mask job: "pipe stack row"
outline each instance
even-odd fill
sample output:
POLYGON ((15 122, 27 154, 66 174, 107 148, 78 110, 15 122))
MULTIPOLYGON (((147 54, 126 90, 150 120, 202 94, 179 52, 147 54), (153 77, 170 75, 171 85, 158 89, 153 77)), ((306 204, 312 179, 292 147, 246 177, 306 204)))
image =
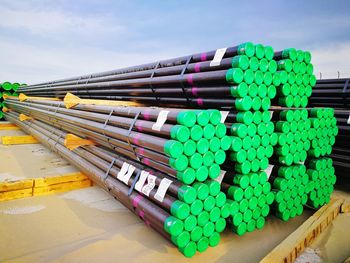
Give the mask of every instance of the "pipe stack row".
POLYGON ((330 156, 333 160, 333 165, 335 168, 338 178, 337 183, 341 184, 350 182, 349 172, 350 166, 349 157, 350 153, 349 149, 350 145, 350 130, 349 126, 350 106, 349 98, 350 90, 350 78, 343 78, 341 79, 325 79, 317 80, 317 83, 310 98, 311 106, 316 107, 331 107, 335 109, 334 114, 337 120, 337 125, 339 129, 339 134, 335 143, 332 154, 330 156))
MULTIPOLYGON (((16 92, 20 85, 19 83, 11 83, 7 81, 6 82, 0 83, 0 120, 2 120, 4 116, 3 115, 2 109, 4 106, 4 102, 3 95, 14 96, 18 96, 18 93, 16 92)), ((22 84, 22 86, 25 86, 27 84, 22 84)))
POLYGON ((308 153, 308 159, 306 163, 307 169, 307 173, 309 177, 309 196, 308 205, 314 208, 318 208, 323 205, 329 202, 332 193, 334 189, 334 185, 336 181, 335 171, 332 159, 328 157, 332 152, 332 147, 335 142, 335 138, 338 133, 338 129, 336 125, 337 121, 334 115, 334 109, 330 108, 314 108, 309 110, 311 125, 310 131, 313 135, 311 141, 311 147, 308 153))
MULTIPOLYGON (((28 100, 21 102, 15 98, 9 98, 5 102, 10 111, 24 114, 38 121, 44 122, 51 126, 45 130, 57 128, 86 138, 117 153, 117 161, 123 163, 118 165, 120 169, 127 169, 129 176, 135 176, 137 169, 125 168, 127 164, 135 166, 135 159, 139 161, 139 166, 153 169, 147 178, 147 182, 139 191, 143 198, 148 198, 164 209, 184 227, 180 232, 171 233, 171 239, 185 255, 190 257, 194 255, 196 251, 203 252, 208 248, 211 239, 219 240, 219 233, 226 228, 226 219, 230 211, 230 205, 226 204, 226 195, 220 191, 220 183, 214 180, 220 175, 220 165, 225 161, 226 153, 222 148, 227 149, 231 144, 230 138, 226 134, 226 126, 220 122, 222 116, 218 110, 198 110, 146 108, 140 107, 113 107, 89 105, 80 105, 67 110, 63 102, 53 101, 28 100), (148 191, 153 189, 150 180, 155 180, 155 184, 159 187, 162 182, 180 185, 172 198, 162 200, 157 197, 157 191, 154 191, 154 196, 148 191), (167 123, 157 126, 160 116, 167 110, 167 123), (125 156, 125 162, 121 162, 121 155, 125 156), (109 116, 108 112, 113 112, 113 116, 109 116), (153 172, 157 170, 162 173, 153 172)), ((131 187, 135 180, 129 179, 121 179, 116 172, 115 177, 131 187)), ((107 153, 111 160, 114 154, 107 153)), ((212 246, 217 242, 211 242, 212 246)))

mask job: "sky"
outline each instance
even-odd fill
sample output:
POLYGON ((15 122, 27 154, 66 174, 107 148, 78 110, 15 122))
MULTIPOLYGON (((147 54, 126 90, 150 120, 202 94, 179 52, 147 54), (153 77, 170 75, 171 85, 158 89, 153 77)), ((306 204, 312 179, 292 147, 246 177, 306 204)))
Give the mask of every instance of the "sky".
POLYGON ((44 81, 119 68, 134 65, 236 45, 248 41, 270 45, 276 50, 291 47, 311 51, 313 56, 312 61, 315 67, 315 73, 318 77, 321 71, 323 77, 337 77, 339 71, 341 77, 350 77, 350 0, 331 1, 319 0, 254 1, 196 0, 131 0, 127 1, 111 0, 54 0, 0 0, 0 81, 8 81, 32 84, 44 81))

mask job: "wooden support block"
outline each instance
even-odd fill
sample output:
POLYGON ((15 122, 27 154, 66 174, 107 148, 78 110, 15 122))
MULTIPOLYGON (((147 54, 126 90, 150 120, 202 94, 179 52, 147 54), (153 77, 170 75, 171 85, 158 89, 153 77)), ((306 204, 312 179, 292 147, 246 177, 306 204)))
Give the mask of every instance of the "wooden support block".
POLYGON ((70 149, 68 150, 73 150, 79 147, 89 145, 94 145, 96 144, 92 141, 87 139, 84 139, 73 134, 67 134, 65 138, 64 144, 66 148, 70 149))
POLYGON ((0 192, 4 192, 18 190, 33 188, 34 184, 34 180, 32 179, 24 179, 26 180, 21 180, 6 182, 1 182, 0 185, 0 192))
POLYGON ((294 262, 297 257, 303 252, 303 250, 311 244, 319 234, 321 234, 334 219, 339 213, 344 199, 332 199, 329 204, 322 207, 317 211, 297 229, 291 234, 275 248, 265 257, 260 261, 261 263, 280 262, 288 263, 294 262))
POLYGON ((34 144, 39 143, 37 140, 37 139, 30 135, 23 135, 19 136, 3 136, 1 137, 2 141, 2 144, 7 145, 25 144, 34 144))
POLYGON ((71 182, 80 181, 88 179, 88 177, 80 172, 75 172, 77 173, 72 173, 68 174, 55 176, 51 177, 41 178, 35 178, 34 181, 34 187, 43 187, 56 184, 71 182))
POLYGON ((20 129, 19 127, 11 123, 1 123, 0 121, 0 130, 16 130, 20 129))
POLYGON ((89 179, 80 181, 72 182, 71 182, 56 184, 43 187, 35 187, 33 190, 33 196, 39 196, 51 194, 68 191, 82 188, 89 187, 93 184, 92 183, 89 179))
POLYGON ((0 195, 0 201, 5 201, 22 198, 29 197, 31 197, 33 194, 33 189, 31 188, 27 189, 24 189, 12 191, 5 192, 1 192, 0 195))

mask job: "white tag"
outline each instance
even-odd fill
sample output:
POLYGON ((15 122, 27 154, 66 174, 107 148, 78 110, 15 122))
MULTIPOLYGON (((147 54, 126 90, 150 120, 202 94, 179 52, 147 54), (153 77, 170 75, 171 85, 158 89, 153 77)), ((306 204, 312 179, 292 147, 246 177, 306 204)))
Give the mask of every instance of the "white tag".
POLYGON ((214 180, 218 182, 219 182, 220 185, 222 181, 226 172, 225 170, 221 170, 219 176, 215 179, 214 180))
POLYGON ((136 168, 132 165, 129 165, 127 173, 126 173, 122 179, 123 182, 127 185, 128 185, 128 182, 130 178, 134 172, 136 168))
POLYGON ((272 172, 274 165, 270 165, 270 163, 267 168, 266 167, 265 171, 267 175, 267 178, 268 180, 272 172))
POLYGON ((223 123, 224 123, 229 113, 229 111, 220 111, 221 115, 221 119, 220 122, 223 123))
POLYGON ((350 114, 349 117, 347 121, 347 124, 350 124, 350 114))
POLYGON ((149 172, 143 171, 142 170, 138 181, 137 183, 136 183, 134 188, 139 192, 141 192, 146 180, 149 174, 149 172))
POLYGON ((269 111, 270 113, 270 118, 271 120, 274 112, 275 111, 269 111))
POLYGON ((154 197, 155 197, 155 199, 161 202, 163 202, 164 197, 170 185, 173 181, 170 180, 166 178, 163 178, 161 181, 161 182, 154 197))
POLYGON ((168 113, 169 113, 169 111, 163 110, 159 112, 156 123, 153 124, 152 129, 153 130, 160 131, 165 122, 166 122, 168 113))
POLYGON ((305 161, 301 162, 298 163, 304 165, 305 163, 305 161))
POLYGON ((210 67, 215 66, 219 66, 224 55, 227 49, 228 48, 220 48, 222 49, 217 49, 216 51, 213 59, 210 63, 210 67))
POLYGON ((122 181, 127 171, 128 171, 129 165, 128 163, 124 162, 119 172, 118 171, 117 179, 121 181, 122 181))
POLYGON ((149 196, 150 192, 152 191, 155 186, 156 177, 150 174, 149 173, 147 180, 147 185, 145 185, 142 189, 142 193, 147 196, 149 196))

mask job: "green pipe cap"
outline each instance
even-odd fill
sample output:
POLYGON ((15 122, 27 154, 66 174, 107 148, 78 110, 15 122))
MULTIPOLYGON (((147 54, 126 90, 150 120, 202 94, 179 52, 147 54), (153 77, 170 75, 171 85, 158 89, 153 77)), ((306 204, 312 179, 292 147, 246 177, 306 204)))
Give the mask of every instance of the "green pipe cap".
POLYGON ((268 67, 269 61, 266 59, 264 58, 260 60, 259 65, 259 70, 263 72, 267 72, 268 71, 268 67))
POLYGON ((231 205, 229 203, 225 203, 224 206, 221 207, 221 217, 225 219, 229 217, 231 213, 231 205))
POLYGON ((197 193, 195 189, 193 187, 185 185, 184 185, 180 187, 179 186, 178 194, 178 198, 182 201, 188 204, 190 204, 194 202, 197 197, 197 193))
POLYGON ((253 77, 254 81, 257 85, 261 85, 264 81, 264 73, 259 70, 257 71, 256 71, 253 77))
POLYGON ((185 203, 178 200, 176 200, 171 206, 171 214, 178 218, 182 220, 188 217, 190 213, 190 209, 189 205, 185 203))
POLYGON ((195 242, 197 242, 203 235, 203 229, 201 227, 197 226, 191 231, 191 240, 195 242))
POLYGON ((249 68, 253 71, 255 71, 259 69, 260 63, 259 65, 259 60, 255 57, 251 57, 249 63, 249 68))
POLYGON ((223 218, 219 218, 215 223, 215 231, 220 233, 224 231, 226 227, 226 220, 223 218))
POLYGON ((273 85, 271 85, 268 87, 267 94, 270 99, 274 99, 276 97, 277 91, 276 87, 273 85))
POLYGON ((274 56, 274 51, 272 47, 270 46, 265 46, 264 49, 264 55, 267 60, 272 60, 274 56))
POLYGON ((272 61, 269 61, 268 67, 268 71, 273 74, 276 75, 274 74, 277 70, 277 62, 274 60, 270 60, 272 61))
POLYGON ((257 97, 258 91, 258 86, 254 83, 253 83, 249 85, 248 89, 248 93, 251 98, 255 97, 256 95, 257 97))
POLYGON ((181 111, 183 112, 179 112, 177 116, 177 123, 184 125, 188 127, 192 127, 195 124, 196 120, 196 116, 194 112, 192 111, 181 111))
POLYGON ((254 97, 252 100, 252 109, 255 111, 260 110, 260 109, 262 105, 262 101, 260 97, 254 97))
POLYGON ((259 217, 256 221, 256 227, 257 229, 261 229, 263 228, 265 224, 265 220, 264 217, 259 217))
POLYGON ((210 116, 208 111, 204 110, 198 110, 197 112, 196 110, 197 122, 198 124, 204 127, 205 126, 209 123, 210 116))
POLYGON ((222 150, 226 151, 230 148, 232 141, 232 137, 228 136, 223 136, 225 137, 221 138, 220 142, 220 146, 222 150))
POLYGON ((220 183, 214 180, 209 180, 205 183, 208 185, 209 189, 209 194, 212 196, 217 196, 220 192, 220 183))
POLYGON ((201 215, 200 214, 203 210, 203 202, 201 200, 197 199, 190 205, 191 214, 195 216, 201 215))
POLYGON ((184 227, 183 222, 180 220, 172 216, 171 216, 167 218, 164 223, 164 230, 168 233, 173 236, 177 236, 183 231, 184 227))
POLYGON ((248 69, 249 65, 249 58, 245 55, 240 55, 232 58, 232 60, 231 64, 232 68, 239 68, 243 70, 244 70, 248 69))
POLYGON ((241 55, 245 55, 249 57, 253 57, 255 53, 255 49, 254 44, 250 42, 245 42, 247 43, 240 44, 238 47, 237 53, 241 55))
POLYGON ((202 237, 197 243, 197 250, 201 253, 202 253, 207 250, 207 249, 209 246, 209 239, 206 237, 202 237))
POLYGON ((185 171, 177 173, 177 179, 178 179, 182 182, 186 184, 192 184, 194 182, 196 175, 194 169, 190 168, 186 168, 185 171))
POLYGON ((249 85, 250 84, 254 82, 254 72, 251 70, 249 69, 244 71, 243 80, 245 83, 249 85))
POLYGON ((192 155, 189 159, 190 166, 194 169, 198 169, 201 165, 202 167, 203 162, 203 158, 202 157, 199 153, 196 153, 192 155))
POLYGON ((209 167, 209 177, 212 179, 216 179, 219 175, 221 170, 219 165, 215 163, 213 164, 209 167))
POLYGON ((202 156, 203 160, 203 164, 207 167, 211 167, 213 165, 214 161, 214 156, 213 152, 209 151, 205 153, 202 156))
POLYGON ((237 213, 233 215, 232 216, 232 224, 235 226, 237 226, 243 222, 243 217, 242 213, 237 213))
POLYGON ((180 171, 184 171, 188 166, 188 158, 184 155, 180 155, 179 157, 175 159, 176 158, 170 158, 169 161, 169 165, 176 170, 182 172, 180 171))
POLYGON ((247 231, 247 224, 244 222, 242 222, 235 230, 236 234, 240 236, 244 235, 247 231))
POLYGON ((196 151, 196 147, 197 147, 195 142, 192 140, 187 140, 187 141, 183 143, 184 153, 187 156, 192 156, 196 151))
POLYGON ((195 242, 191 241, 187 244, 187 245, 183 247, 179 247, 180 252, 186 257, 189 258, 193 257, 196 253, 197 249, 197 246, 195 242))
MULTIPOLYGON (((197 152, 201 154, 202 154, 206 153, 209 149, 209 141, 205 138, 201 138, 197 143, 197 152)), ((213 134, 214 132, 214 127, 213 129, 213 134)), ((207 126, 209 126, 208 124, 207 126)))
POLYGON ((189 131, 188 127, 180 125, 176 125, 172 127, 170 133, 172 139, 177 140, 181 142, 184 142, 188 140, 190 136, 190 129, 189 131))
POLYGON ((214 247, 218 245, 220 241, 220 237, 219 233, 215 232, 209 237, 209 245, 210 247, 214 247))
POLYGON ((208 168, 206 166, 203 166, 199 167, 196 171, 196 180, 200 182, 203 182, 208 178, 209 172, 208 168))
POLYGON ((203 128, 203 132, 204 138, 209 139, 213 138, 215 134, 215 129, 214 125, 210 124, 208 124, 203 128))
POLYGON ((213 222, 214 223, 218 221, 220 217, 221 213, 220 208, 218 207, 214 207, 209 213, 209 218, 210 222, 213 222))
POLYGON ((171 238, 174 244, 178 246, 179 247, 183 247, 190 242, 190 234, 186 231, 185 231, 181 233, 177 236, 171 236, 171 238))
POLYGON ((246 97, 238 99, 235 100, 235 108, 238 110, 247 111, 251 109, 252 105, 252 103, 253 103, 251 98, 247 96, 246 97))
POLYGON ((215 110, 216 109, 212 110, 208 110, 209 114, 209 119, 210 123, 214 125, 218 125, 220 123, 221 119, 221 112, 219 110, 215 110))
POLYGON ((196 227, 197 223, 197 218, 193 215, 189 215, 184 221, 184 228, 185 230, 190 232, 196 227))
POLYGON ((226 81, 230 84, 238 84, 242 82, 243 80, 243 71, 241 69, 237 68, 232 68, 228 70, 226 74, 226 81))
POLYGON ((255 55, 258 59, 262 59, 265 55, 265 50, 264 46, 260 44, 256 44, 255 47, 255 55))
POLYGON ((197 220, 198 227, 199 226, 204 226, 208 221, 209 223, 209 213, 207 211, 203 211, 198 215, 197 220))
POLYGON ((209 195, 208 197, 204 199, 203 203, 204 207, 204 210, 208 211, 208 212, 212 210, 214 208, 215 204, 215 199, 214 197, 209 195))
POLYGON ((225 124, 221 123, 220 123, 216 125, 215 130, 215 136, 219 138, 221 138, 225 136, 226 134, 226 129, 227 131, 225 124))
POLYGON ((197 141, 201 138, 202 138, 203 134, 203 129, 202 127, 198 125, 194 125, 190 130, 191 135, 190 136, 192 140, 197 141))
POLYGON ((164 145, 164 152, 169 156, 175 158, 179 157, 183 152, 183 146, 180 142, 173 140, 168 140, 164 145))

